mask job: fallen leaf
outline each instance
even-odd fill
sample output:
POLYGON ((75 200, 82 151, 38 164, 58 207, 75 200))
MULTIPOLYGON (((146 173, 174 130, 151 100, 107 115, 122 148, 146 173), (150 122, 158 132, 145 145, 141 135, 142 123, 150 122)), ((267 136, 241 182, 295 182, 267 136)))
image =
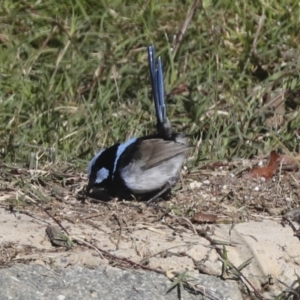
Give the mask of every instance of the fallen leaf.
POLYGON ((195 213, 191 220, 194 223, 215 223, 217 219, 217 215, 211 214, 209 214, 198 212, 199 213, 195 213))
POLYGON ((263 177, 266 179, 270 179, 272 177, 276 170, 279 164, 276 163, 271 166, 267 166, 259 168, 254 168, 251 170, 250 171, 250 175, 252 178, 256 178, 263 177))
POLYGON ((258 167, 251 169, 249 173, 250 177, 255 178, 264 177, 265 179, 269 179, 273 176, 279 165, 282 157, 274 151, 272 151, 270 155, 270 157, 268 165, 263 167, 258 167))
POLYGON ((268 166, 272 166, 275 162, 279 161, 280 162, 281 155, 277 154, 275 151, 271 151, 270 156, 270 157, 269 161, 268 166))
POLYGON ((189 89, 188 85, 184 83, 180 83, 178 86, 171 90, 172 91, 165 96, 176 95, 181 94, 185 92, 189 91, 189 89))

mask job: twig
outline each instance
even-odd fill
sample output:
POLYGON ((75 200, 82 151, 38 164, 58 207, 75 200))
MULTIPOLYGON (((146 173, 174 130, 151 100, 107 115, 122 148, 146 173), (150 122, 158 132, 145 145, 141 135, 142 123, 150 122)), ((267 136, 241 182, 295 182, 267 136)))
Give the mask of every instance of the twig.
POLYGON ((50 225, 50 223, 38 217, 34 216, 34 214, 30 212, 23 210, 16 210, 13 208, 12 207, 11 214, 12 212, 15 216, 16 218, 16 214, 14 213, 18 212, 17 213, 26 215, 32 218, 47 224, 50 225))
POLYGON ((126 263, 132 266, 133 267, 139 268, 145 270, 152 271, 161 274, 166 275, 166 271, 149 267, 146 266, 123 257, 120 257, 116 255, 112 254, 107 251, 95 246, 94 247, 103 254, 111 259, 112 259, 126 263))
POLYGON ((68 235, 69 235, 69 234, 66 228, 61 224, 59 220, 54 217, 50 212, 47 211, 49 210, 44 209, 41 205, 37 203, 29 197, 28 198, 29 200, 40 209, 46 213, 49 217, 53 219, 62 230, 68 235))
POLYGON ((174 42, 174 56, 175 56, 178 49, 179 48, 184 36, 189 25, 196 12, 196 11, 200 6, 200 0, 195 0, 189 10, 185 20, 179 32, 177 37, 174 42))
POLYGON ((151 223, 155 223, 159 221, 166 216, 173 210, 169 208, 165 210, 162 214, 152 221, 151 222, 151 223))
POLYGON ((122 230, 122 225, 120 221, 118 216, 116 215, 118 214, 113 213, 113 216, 116 220, 119 226, 119 232, 118 239, 116 245, 116 250, 120 249, 119 248, 120 240, 121 240, 122 230))
POLYGON ((100 257, 103 259, 104 259, 103 255, 99 249, 95 246, 90 243, 89 243, 82 239, 76 236, 72 236, 74 235, 70 236, 69 237, 69 238, 83 244, 92 248, 98 252, 100 257))
POLYGON ((256 50, 257 42, 262 28, 265 20, 266 19, 266 15, 263 13, 260 18, 259 21, 255 35, 253 39, 252 45, 246 62, 243 69, 243 73, 244 73, 248 65, 253 54, 255 54, 256 50))

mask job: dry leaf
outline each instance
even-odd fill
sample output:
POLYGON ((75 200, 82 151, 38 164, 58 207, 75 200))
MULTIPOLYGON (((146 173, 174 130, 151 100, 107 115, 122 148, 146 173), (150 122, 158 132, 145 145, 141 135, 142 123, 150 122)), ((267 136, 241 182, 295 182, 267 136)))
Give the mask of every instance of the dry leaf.
POLYGON ((270 157, 268 165, 263 167, 258 167, 251 169, 249 173, 250 177, 255 178, 264 177, 265 179, 269 179, 273 176, 279 165, 281 161, 281 156, 274 151, 272 151, 270 155, 270 157))
POLYGON ((180 83, 178 86, 171 90, 171 92, 167 94, 167 96, 174 95, 182 94, 183 93, 189 91, 188 85, 184 83, 180 83))
POLYGON ((196 212, 191 220, 194 223, 215 223, 217 219, 217 215, 212 214, 208 214, 199 212, 197 214, 196 212))
POLYGON ((270 156, 270 157, 269 161, 268 166, 271 166, 275 163, 279 161, 280 163, 281 155, 277 154, 275 151, 271 151, 270 156))

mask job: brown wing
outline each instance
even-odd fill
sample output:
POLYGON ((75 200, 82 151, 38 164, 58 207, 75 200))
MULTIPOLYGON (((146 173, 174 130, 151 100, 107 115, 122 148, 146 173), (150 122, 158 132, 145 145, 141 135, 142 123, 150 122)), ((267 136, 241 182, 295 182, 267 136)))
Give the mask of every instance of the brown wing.
POLYGON ((142 169, 149 169, 163 162, 172 158, 177 155, 182 154, 187 152, 189 148, 187 145, 182 144, 171 141, 168 141, 160 139, 152 139, 148 140, 142 140, 133 158, 135 159, 142 160, 145 164, 142 169))

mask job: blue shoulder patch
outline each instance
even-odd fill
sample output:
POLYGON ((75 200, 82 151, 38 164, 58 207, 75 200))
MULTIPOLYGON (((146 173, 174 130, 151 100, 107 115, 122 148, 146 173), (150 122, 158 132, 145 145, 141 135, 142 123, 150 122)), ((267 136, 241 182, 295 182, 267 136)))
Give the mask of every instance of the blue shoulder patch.
POLYGON ((95 155, 89 163, 88 165, 87 174, 89 178, 92 172, 92 169, 96 161, 100 156, 103 153, 104 149, 102 150, 95 155))
POLYGON ((124 143, 119 145, 117 150, 115 159, 114 164, 112 175, 113 178, 114 176, 114 175, 117 165, 119 159, 122 154, 127 147, 134 143, 134 142, 138 139, 134 137, 130 139, 124 143))

